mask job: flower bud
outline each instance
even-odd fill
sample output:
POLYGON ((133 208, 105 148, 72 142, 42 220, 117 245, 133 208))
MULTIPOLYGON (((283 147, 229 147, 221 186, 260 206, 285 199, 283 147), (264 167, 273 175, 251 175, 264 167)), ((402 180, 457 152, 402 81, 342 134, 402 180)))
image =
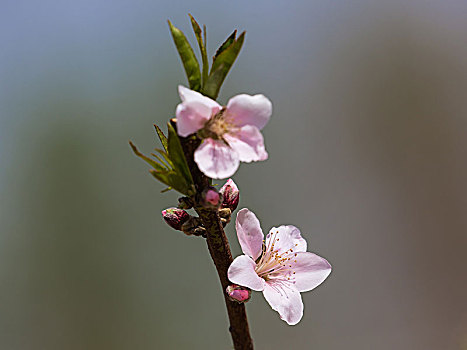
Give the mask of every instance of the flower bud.
POLYGON ((220 197, 218 192, 214 190, 210 189, 209 189, 206 194, 206 198, 205 196, 206 201, 212 204, 212 205, 216 205, 219 203, 220 197))
POLYGON ((237 208, 239 201, 239 191, 237 186, 232 179, 229 179, 220 190, 219 192, 221 193, 223 197, 223 201, 222 206, 224 208, 230 208, 232 212, 237 208))
POLYGON ((245 287, 240 286, 235 284, 231 284, 233 285, 229 285, 226 289, 226 292, 230 300, 233 301, 240 303, 243 303, 248 302, 251 296, 251 290, 245 287))
POLYGON ((222 195, 213 187, 209 187, 203 191, 203 195, 202 196, 205 207, 218 208, 222 200, 222 195))
POLYGON ((168 225, 176 230, 181 230, 182 225, 190 218, 190 215, 184 210, 177 208, 169 208, 167 209, 162 211, 162 215, 165 221, 168 225))

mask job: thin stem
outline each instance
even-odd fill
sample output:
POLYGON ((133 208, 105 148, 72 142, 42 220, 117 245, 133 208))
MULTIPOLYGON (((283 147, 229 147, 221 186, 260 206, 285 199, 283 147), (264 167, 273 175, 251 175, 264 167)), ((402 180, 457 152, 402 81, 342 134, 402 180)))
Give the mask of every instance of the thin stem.
MULTIPOLYGON (((230 283, 227 276, 227 271, 232 261, 233 261, 228 241, 222 226, 217 209, 209 209, 202 206, 199 194, 195 200, 195 209, 203 223, 206 230, 206 238, 209 251, 218 273, 230 322, 229 330, 233 341, 235 350, 253 350, 253 342, 250 334, 246 312, 244 304, 240 304, 229 299, 225 291, 227 287, 230 283)), ((194 150, 199 146, 200 141, 195 138, 180 138, 188 164, 194 180, 197 193, 202 193, 205 188, 210 185, 210 181, 198 168, 193 159, 194 150)))
POLYGON ((253 350, 253 345, 249 330, 246 312, 244 304, 240 304, 229 300, 225 291, 227 287, 230 283, 227 277, 227 271, 232 261, 232 257, 227 238, 222 227, 217 211, 207 210, 204 208, 195 208, 202 221, 207 231, 207 244, 212 258, 216 267, 221 284, 230 322, 230 330, 235 350, 253 350))

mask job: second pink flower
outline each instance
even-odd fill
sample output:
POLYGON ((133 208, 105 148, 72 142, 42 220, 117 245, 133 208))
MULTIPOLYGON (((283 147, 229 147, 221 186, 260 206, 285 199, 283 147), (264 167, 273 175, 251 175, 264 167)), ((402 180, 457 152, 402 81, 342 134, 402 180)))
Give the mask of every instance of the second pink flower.
POLYGON ((196 133, 203 141, 194 154, 194 159, 200 169, 206 176, 217 179, 227 178, 235 173, 239 166, 240 161, 246 162, 267 160, 268 155, 265 149, 263 137, 260 131, 268 122, 272 113, 272 103, 263 95, 249 95, 243 94, 235 96, 228 101, 227 106, 223 107, 213 100, 197 92, 179 85, 179 92, 182 102, 177 106, 176 113, 178 134, 183 137, 196 133))

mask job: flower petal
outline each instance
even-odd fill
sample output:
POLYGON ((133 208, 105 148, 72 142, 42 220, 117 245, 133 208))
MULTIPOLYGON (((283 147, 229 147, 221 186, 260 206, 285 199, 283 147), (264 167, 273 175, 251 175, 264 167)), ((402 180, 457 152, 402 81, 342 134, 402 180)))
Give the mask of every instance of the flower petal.
POLYGON ((310 291, 318 286, 328 277, 331 272, 332 267, 327 260, 315 254, 308 252, 298 252, 292 263, 292 269, 295 273, 293 276, 295 280, 295 286, 299 292, 310 291))
POLYGON ((205 96, 198 92, 185 87, 181 85, 178 86, 179 95, 183 103, 184 102, 198 102, 210 108, 216 108, 216 107, 220 108, 220 106, 217 102, 206 96, 205 96))
POLYGON ((268 154, 265 149, 263 137, 261 133, 257 127, 250 125, 245 125, 234 133, 228 133, 223 135, 225 139, 234 150, 238 153, 240 161, 244 162, 259 161, 265 160, 268 158, 268 154))
POLYGON ((246 208, 239 210, 237 215, 236 222, 236 226, 237 236, 242 249, 243 253, 249 256, 255 260, 261 255, 264 235, 261 228, 260 223, 255 214, 246 208))
POLYGON ((201 129, 204 125, 206 121, 210 118, 211 114, 211 110, 204 105, 197 103, 192 103, 188 104, 182 103, 177 106, 176 110, 177 124, 177 132, 180 136, 185 137, 201 129))
POLYGON ((295 325, 300 321, 303 315, 303 304, 300 293, 292 286, 289 287, 283 284, 267 282, 266 283, 263 293, 266 300, 272 308, 274 310, 278 312, 282 320, 286 321, 290 325, 295 325))
POLYGON ((176 108, 177 126, 177 131, 180 136, 185 137, 197 131, 203 127, 206 121, 210 119, 212 115, 218 112, 221 108, 219 104, 213 100, 197 92, 180 85, 179 88, 179 94, 182 101, 176 108))
POLYGON ((262 129, 268 122, 272 113, 272 104, 270 100, 263 95, 259 94, 254 96, 243 94, 235 96, 228 101, 227 109, 235 124, 239 126, 248 125, 252 125, 262 129))
POLYGON ((231 264, 228 270, 228 277, 231 282, 239 285, 247 287, 253 290, 260 291, 264 289, 266 282, 256 274, 255 270, 256 264, 249 256, 245 255, 241 255, 234 260, 231 264))
POLYGON ((274 242, 275 250, 280 254, 282 254, 291 249, 292 249, 294 253, 299 252, 306 252, 307 246, 306 240, 302 238, 299 230, 297 227, 290 225, 284 225, 279 227, 273 227, 267 235, 266 238, 266 246, 270 246, 270 240, 274 238, 274 242))
POLYGON ((227 145, 224 142, 211 139, 205 139, 197 149, 194 154, 194 159, 201 171, 207 176, 216 179, 220 179, 229 177, 235 173, 239 165, 239 161, 237 153, 227 145))

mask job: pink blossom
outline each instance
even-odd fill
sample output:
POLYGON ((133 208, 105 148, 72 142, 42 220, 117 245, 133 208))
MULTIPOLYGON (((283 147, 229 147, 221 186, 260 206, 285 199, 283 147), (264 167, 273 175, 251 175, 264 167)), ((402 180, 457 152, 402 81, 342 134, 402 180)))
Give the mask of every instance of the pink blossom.
POLYGON ((238 257, 233 261, 228 270, 228 277, 231 282, 258 291, 262 291, 265 298, 272 308, 279 313, 280 317, 290 325, 295 325, 300 321, 303 315, 303 304, 300 293, 314 289, 324 281, 331 272, 331 266, 324 258, 306 251, 307 243, 301 236, 300 231, 294 226, 289 225, 272 228, 264 241, 264 236, 259 222, 254 213, 245 208, 239 211, 236 221, 236 227, 238 239, 244 254, 238 257))
POLYGON ((196 133, 203 141, 194 154, 194 159, 201 171, 209 177, 218 179, 227 178, 235 173, 239 165, 240 161, 247 162, 267 160, 268 155, 265 149, 263 137, 260 131, 267 123, 272 113, 272 103, 263 95, 249 95, 243 94, 235 96, 228 101, 227 106, 223 107, 213 100, 197 92, 179 85, 179 94, 182 101, 177 107, 176 112, 178 134, 183 137, 196 133))

